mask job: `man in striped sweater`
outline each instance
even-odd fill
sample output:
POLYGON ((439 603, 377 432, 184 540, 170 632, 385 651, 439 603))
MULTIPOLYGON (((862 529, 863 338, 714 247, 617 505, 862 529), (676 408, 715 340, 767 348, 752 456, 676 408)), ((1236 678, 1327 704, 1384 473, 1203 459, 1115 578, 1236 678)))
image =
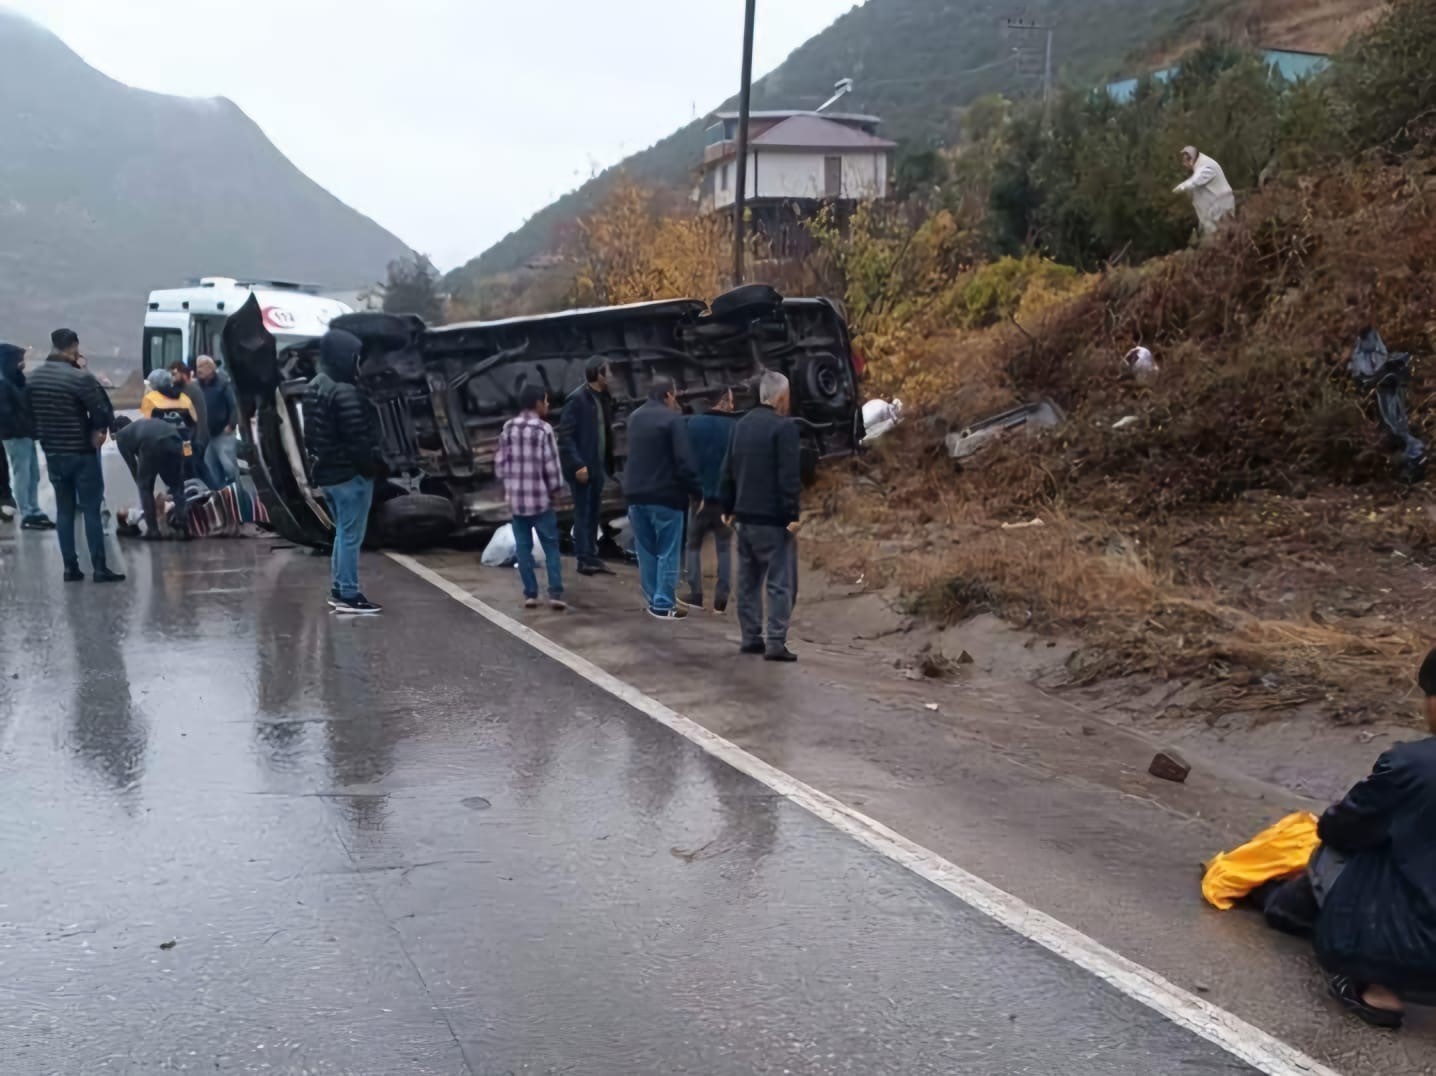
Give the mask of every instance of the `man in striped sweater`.
POLYGON ((107 564, 101 511, 104 489, 99 450, 115 419, 110 400, 96 378, 82 368, 78 336, 68 328, 52 332, 52 353, 28 379, 24 397, 35 424, 37 438, 45 452, 50 480, 56 496, 56 520, 66 582, 84 581, 75 546, 75 521, 77 505, 84 518, 94 581, 98 583, 122 582, 126 576, 110 570, 107 564))

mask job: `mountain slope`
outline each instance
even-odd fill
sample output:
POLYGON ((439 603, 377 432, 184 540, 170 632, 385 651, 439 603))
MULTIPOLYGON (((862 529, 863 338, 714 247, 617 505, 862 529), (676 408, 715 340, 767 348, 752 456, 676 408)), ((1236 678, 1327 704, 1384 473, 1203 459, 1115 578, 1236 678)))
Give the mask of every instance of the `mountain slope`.
POLYGON ((146 292, 202 275, 265 276, 353 288, 381 278, 387 263, 408 249, 398 238, 327 193, 287 160, 244 113, 229 101, 174 98, 122 86, 87 65, 55 36, 19 17, 0 12, 0 216, 0 338, 42 347, 57 324, 74 327, 98 367, 138 355, 146 292))
MULTIPOLYGON (((840 78, 853 77, 858 88, 843 104, 843 110, 872 112, 882 117, 886 136, 901 140, 922 140, 946 135, 955 109, 986 93, 1034 91, 1040 78, 1019 73, 1011 55, 1016 43, 1040 47, 1039 35, 1015 36, 1003 30, 1003 20, 1025 7, 1025 18, 1058 23, 1053 59, 1065 79, 1095 79, 1118 68, 1126 56, 1146 48, 1176 26, 1197 0, 1031 0, 1023 5, 1004 0, 868 0, 803 45, 754 88, 754 108, 814 107, 840 78)), ((547 207, 478 258, 450 274, 447 285, 457 294, 470 292, 478 276, 513 269, 549 247, 556 230, 598 202, 622 169, 642 182, 685 186, 702 157, 703 124, 700 120, 620 163, 547 207)), ((1040 77, 1041 56, 1031 56, 1040 77)))

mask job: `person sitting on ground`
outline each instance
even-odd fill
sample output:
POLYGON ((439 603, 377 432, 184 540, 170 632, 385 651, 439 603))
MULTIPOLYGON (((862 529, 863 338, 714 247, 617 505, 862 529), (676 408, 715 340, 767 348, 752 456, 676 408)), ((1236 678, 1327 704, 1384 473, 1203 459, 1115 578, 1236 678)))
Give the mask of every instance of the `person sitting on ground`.
POLYGON ((651 381, 647 401, 629 416, 627 424, 627 455, 622 474, 622 484, 639 563, 640 583, 650 616, 665 620, 683 619, 687 612, 676 601, 685 512, 690 502, 701 500, 702 488, 694 463, 686 425, 680 412, 674 380, 659 376, 651 381))
POLYGON ((1315 940, 1318 960, 1330 977, 1330 991, 1345 1008, 1370 1024, 1395 1029, 1403 1024, 1403 997, 1427 1001, 1436 996, 1436 650, 1429 652, 1420 669, 1417 681, 1424 696, 1424 718, 1430 737, 1396 746, 1379 757, 1372 773, 1320 817, 1318 832, 1322 843, 1308 871, 1319 907, 1315 940))
POLYGON ((162 479, 174 500, 179 512, 177 537, 187 537, 186 498, 181 495, 184 481, 184 443, 180 434, 171 424, 159 418, 143 418, 135 422, 122 415, 116 419, 114 426, 116 444, 120 454, 134 478, 140 497, 147 540, 158 540, 161 536, 161 516, 156 504, 154 485, 156 478, 162 479))
POLYGON ((505 424, 500 435, 494 464, 496 476, 502 481, 511 512, 517 562, 526 608, 538 608, 539 602, 533 550, 534 536, 536 532, 544 554, 548 586, 548 603, 553 610, 565 610, 557 518, 552 504, 564 485, 554 428, 548 423, 549 405, 548 393, 541 385, 524 386, 519 396, 520 413, 505 424))
POLYGON ((719 614, 726 610, 731 586, 732 530, 723 520, 724 512, 721 502, 722 471, 737 421, 729 416, 734 408, 733 392, 729 388, 714 404, 710 411, 687 418, 688 431, 702 487, 702 501, 690 506, 686 547, 687 604, 695 608, 703 607, 702 549, 706 535, 713 535, 717 561, 717 572, 713 609, 719 614))
POLYGON ((175 384, 171 373, 167 370, 154 370, 146 379, 148 390, 142 399, 140 410, 143 418, 160 420, 171 426, 179 435, 184 445, 184 455, 186 459, 192 458, 195 434, 198 424, 198 416, 192 402, 184 393, 181 387, 175 384))
POLYGON ((787 377, 769 370, 759 379, 759 404, 738 421, 723 469, 722 498, 727 520, 736 520, 738 535, 738 612, 742 654, 763 654, 768 661, 793 663, 797 658, 786 645, 790 616, 797 592, 797 533, 800 528, 801 450, 799 427, 790 417, 790 386, 787 377), (766 645, 764 639, 764 590, 766 594, 766 645))

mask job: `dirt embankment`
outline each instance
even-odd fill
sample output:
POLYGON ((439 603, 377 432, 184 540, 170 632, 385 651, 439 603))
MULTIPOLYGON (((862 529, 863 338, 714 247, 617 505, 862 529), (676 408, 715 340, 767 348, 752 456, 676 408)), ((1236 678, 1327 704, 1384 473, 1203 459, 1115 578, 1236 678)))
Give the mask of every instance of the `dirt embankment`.
MULTIPOLYGON (((846 473, 830 474, 815 492, 807 546, 834 577, 866 587, 898 586, 911 613, 948 625, 987 612, 1034 631, 1079 641, 1065 668, 1066 683, 1090 702, 1171 732, 1223 741, 1234 732, 1271 739, 1273 773, 1294 744, 1368 744, 1410 728, 1403 701, 1436 622, 1436 505, 1426 485, 1400 483, 1371 399, 1353 386, 1345 365, 1358 332, 1375 324, 1393 348, 1417 355, 1411 398, 1415 426, 1436 437, 1436 383, 1426 358, 1436 349, 1436 161, 1368 166, 1264 192, 1215 242, 1142 267, 1109 271, 1088 291, 1047 311, 1040 323, 941 338, 927 344, 946 389, 846 473), (1065 425, 1048 435, 1012 437, 963 468, 946 458, 942 436, 997 406, 1042 396, 1054 398, 1069 414, 1065 425), (1154 385, 1125 379, 1117 359, 1138 342, 1154 349, 1162 369, 1154 385)), ((1320 787, 1311 772, 1295 784, 1320 787)))

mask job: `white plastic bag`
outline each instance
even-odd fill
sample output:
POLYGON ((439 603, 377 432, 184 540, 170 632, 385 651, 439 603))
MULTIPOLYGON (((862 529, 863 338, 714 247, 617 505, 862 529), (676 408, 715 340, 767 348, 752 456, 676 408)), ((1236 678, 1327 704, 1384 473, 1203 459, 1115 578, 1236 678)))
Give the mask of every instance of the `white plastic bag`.
POLYGON ((883 436, 902 421, 902 401, 895 399, 891 402, 881 399, 872 399, 864 404, 862 410, 865 432, 864 444, 869 444, 883 436))
POLYGON ((506 567, 516 564, 516 546, 512 526, 507 523, 495 533, 481 555, 481 565, 489 567, 506 567))

